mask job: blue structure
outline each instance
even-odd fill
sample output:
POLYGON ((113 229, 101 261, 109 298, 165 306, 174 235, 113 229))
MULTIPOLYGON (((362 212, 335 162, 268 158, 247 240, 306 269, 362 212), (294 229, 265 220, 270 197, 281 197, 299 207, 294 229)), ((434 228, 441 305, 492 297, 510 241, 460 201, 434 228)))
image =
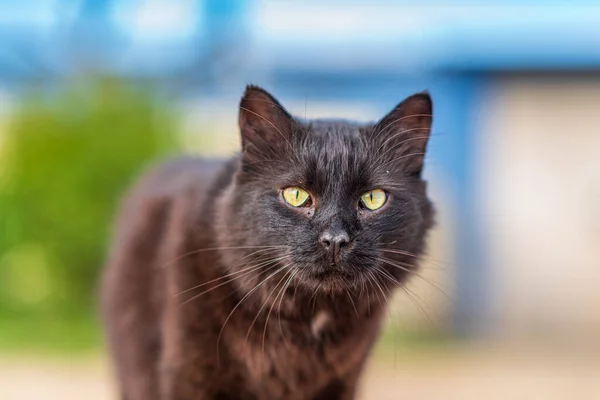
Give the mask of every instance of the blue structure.
MULTIPOLYGON (((454 326, 459 335, 477 335, 485 323, 489 278, 485 260, 485 231, 476 201, 474 129, 470 118, 482 92, 499 72, 522 71, 600 71, 600 8, 590 1, 554 2, 528 1, 465 2, 452 6, 433 1, 384 1, 371 5, 350 1, 342 6, 313 0, 263 3, 253 6, 243 0, 206 0, 196 2, 194 28, 184 35, 170 39, 135 42, 134 35, 140 35, 117 23, 119 12, 145 6, 148 1, 85 0, 80 8, 52 13, 46 9, 49 2, 38 1, 3 10, 21 14, 22 25, 10 23, 10 18, 0 16, 0 84, 6 85, 38 79, 51 81, 70 74, 82 54, 89 60, 101 60, 102 68, 116 74, 158 80, 178 87, 182 95, 194 94, 201 86, 203 95, 237 96, 244 81, 264 84, 285 98, 344 100, 357 97, 365 99, 385 111, 409 93, 429 88, 436 102, 435 132, 430 155, 437 174, 450 186, 456 210, 457 286, 454 326), (34 15, 35 3, 39 7, 38 23, 28 21, 25 15, 34 15)), ((175 7, 175 1, 164 6, 175 7)))

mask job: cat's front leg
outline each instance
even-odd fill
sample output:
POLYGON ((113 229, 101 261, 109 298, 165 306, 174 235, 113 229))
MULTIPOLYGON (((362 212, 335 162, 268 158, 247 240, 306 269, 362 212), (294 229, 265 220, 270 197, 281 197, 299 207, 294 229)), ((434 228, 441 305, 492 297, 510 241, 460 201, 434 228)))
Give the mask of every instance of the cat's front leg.
POLYGON ((315 400, 351 400, 355 399, 356 395, 356 380, 341 381, 343 380, 335 380, 331 382, 312 399, 315 400))
POLYGON ((214 378, 216 361, 214 362, 204 347, 206 333, 199 330, 196 324, 190 322, 189 315, 184 314, 183 309, 174 303, 169 303, 170 309, 164 313, 162 320, 162 333, 161 352, 158 371, 159 378, 160 400, 206 400, 213 399, 212 394, 218 382, 214 378))
POLYGON ((162 368, 160 377, 161 379, 161 400, 258 400, 259 398, 245 387, 243 380, 233 378, 224 371, 214 370, 207 370, 205 366, 198 368, 202 363, 196 363, 183 366, 173 367, 166 366, 162 368))
POLYGON ((160 397, 161 400, 209 400, 214 398, 213 394, 215 389, 207 378, 205 371, 199 370, 192 364, 182 365, 171 365, 166 361, 161 365, 159 377, 160 397))

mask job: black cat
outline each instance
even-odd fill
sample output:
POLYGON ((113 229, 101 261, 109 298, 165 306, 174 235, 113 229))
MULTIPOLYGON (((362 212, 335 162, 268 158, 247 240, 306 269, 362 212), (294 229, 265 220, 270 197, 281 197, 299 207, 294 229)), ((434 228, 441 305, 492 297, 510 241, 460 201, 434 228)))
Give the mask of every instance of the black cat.
POLYGON ((152 171, 136 186, 124 205, 103 285, 103 312, 123 400, 259 399, 354 399, 357 382, 383 319, 385 299, 413 271, 423 250, 427 231, 432 225, 433 211, 421 173, 432 120, 432 101, 426 92, 409 97, 375 125, 328 120, 302 122, 292 117, 267 91, 249 85, 241 101, 239 119, 243 151, 231 160, 215 161, 188 158, 170 162, 152 171))

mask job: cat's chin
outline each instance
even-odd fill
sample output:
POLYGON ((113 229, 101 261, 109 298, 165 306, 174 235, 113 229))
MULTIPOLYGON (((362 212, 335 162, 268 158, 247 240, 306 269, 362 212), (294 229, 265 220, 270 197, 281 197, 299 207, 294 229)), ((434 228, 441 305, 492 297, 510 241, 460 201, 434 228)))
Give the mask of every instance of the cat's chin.
POLYGON ((355 274, 351 274, 340 270, 327 270, 323 271, 315 271, 307 274, 307 280, 310 286, 316 288, 321 291, 329 293, 339 293, 344 292, 357 286, 358 282, 358 278, 355 274))

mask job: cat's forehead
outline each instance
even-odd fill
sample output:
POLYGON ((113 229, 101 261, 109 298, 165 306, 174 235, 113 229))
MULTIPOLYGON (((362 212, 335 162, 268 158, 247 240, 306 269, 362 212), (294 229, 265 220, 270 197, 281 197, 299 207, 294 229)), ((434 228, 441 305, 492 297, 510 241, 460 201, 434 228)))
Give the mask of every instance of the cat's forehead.
POLYGON ((357 123, 342 120, 324 119, 311 121, 307 130, 307 134, 304 139, 316 152, 327 152, 328 155, 332 156, 336 154, 339 156, 345 154, 351 150, 355 151, 357 146, 359 146, 363 140, 361 130, 365 128, 357 123))
POLYGON ((367 148, 365 139, 363 132, 369 127, 363 124, 343 120, 323 119, 321 120, 315 120, 310 123, 307 134, 304 138, 304 147, 310 149, 308 156, 322 162, 339 162, 350 157, 355 160, 365 154, 367 148))
POLYGON ((365 129, 365 125, 352 121, 341 119, 317 119, 310 122, 310 133, 316 138, 346 137, 348 138, 357 137, 362 129, 365 129))
POLYGON ((340 185, 345 186, 349 189, 357 185, 362 185, 370 174, 369 155, 370 150, 363 134, 366 125, 339 120, 319 120, 312 122, 296 155, 301 160, 302 182, 308 182, 309 188, 318 193, 322 193, 332 190, 339 191, 340 185))

